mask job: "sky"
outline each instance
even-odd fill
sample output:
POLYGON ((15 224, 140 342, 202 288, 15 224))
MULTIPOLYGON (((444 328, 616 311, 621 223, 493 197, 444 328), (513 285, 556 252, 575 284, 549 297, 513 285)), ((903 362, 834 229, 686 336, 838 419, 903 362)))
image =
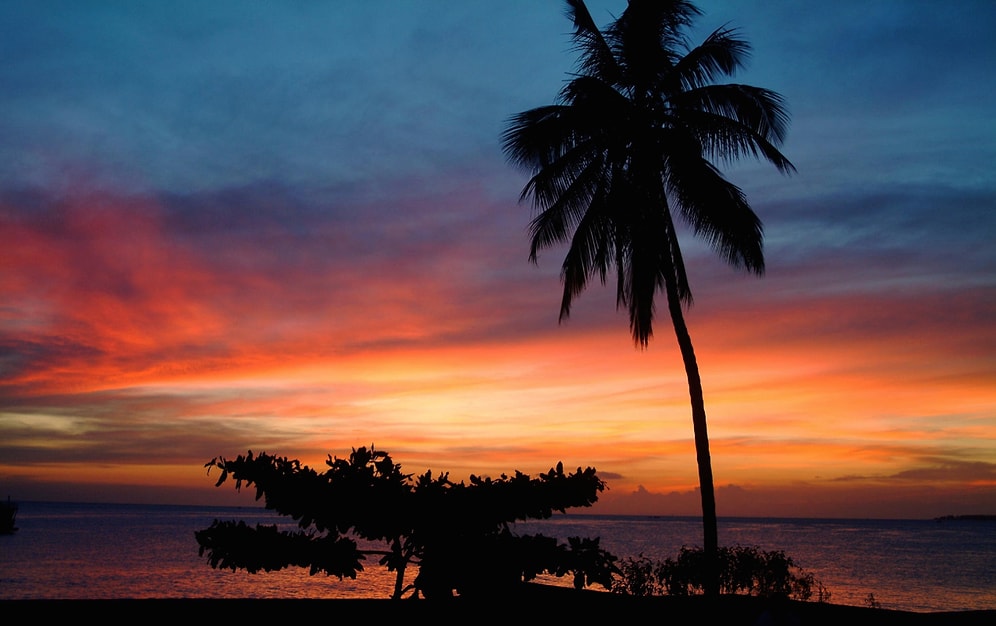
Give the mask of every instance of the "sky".
MULTIPOLYGON (((518 202, 528 174, 507 164, 499 140, 510 115, 553 102, 576 62, 563 2, 531 0, 271 2, 0 0, 0 291, 0 495, 22 500, 210 504, 251 503, 203 467, 214 457, 266 451, 324 469, 325 459, 368 445, 389 452, 408 474, 449 472, 452 478, 592 466, 609 486, 591 512, 678 515, 700 512, 687 382, 668 318, 659 316, 648 349, 636 347, 611 285, 593 284, 559 324, 561 248, 528 262, 529 205, 518 202)), ((793 118, 783 151, 798 169, 792 177, 750 160, 724 168, 764 222, 767 271, 761 279, 730 269, 700 240, 683 238, 694 301, 686 316, 703 377, 719 516, 924 518, 950 514, 996 513, 996 105, 996 4, 989 1, 702 2, 691 41, 732 25, 754 46, 749 66, 732 79, 780 92, 793 118)), ((595 22, 603 26, 626 7, 623 0, 590 1, 595 22)))

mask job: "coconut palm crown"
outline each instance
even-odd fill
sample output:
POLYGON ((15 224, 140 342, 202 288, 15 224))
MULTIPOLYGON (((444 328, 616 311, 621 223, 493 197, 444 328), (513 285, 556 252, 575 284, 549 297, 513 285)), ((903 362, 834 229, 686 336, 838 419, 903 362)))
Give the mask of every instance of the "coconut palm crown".
POLYGON ((631 334, 639 347, 646 348, 653 333, 656 294, 663 292, 685 365, 690 391, 702 499, 706 553, 716 549, 715 505, 703 398, 697 365, 682 311, 693 300, 678 240, 676 218, 705 240, 732 266, 760 275, 764 273, 763 228, 741 189, 723 176, 719 167, 745 157, 763 159, 785 174, 795 169, 778 148, 784 141, 789 118, 781 96, 769 90, 720 80, 733 76, 749 58, 750 46, 735 29, 720 27, 693 48, 684 36, 701 10, 684 0, 630 0, 624 12, 602 31, 596 26, 583 0, 567 0, 567 14, 574 24, 573 40, 580 58, 576 70, 562 88, 555 103, 513 115, 502 135, 502 148, 509 162, 531 173, 519 200, 531 200, 537 212, 530 224, 530 260, 536 263, 540 249, 568 243, 561 273, 563 288, 559 320, 568 318, 573 302, 596 276, 604 284, 613 269, 617 284, 617 306, 628 310, 631 334))

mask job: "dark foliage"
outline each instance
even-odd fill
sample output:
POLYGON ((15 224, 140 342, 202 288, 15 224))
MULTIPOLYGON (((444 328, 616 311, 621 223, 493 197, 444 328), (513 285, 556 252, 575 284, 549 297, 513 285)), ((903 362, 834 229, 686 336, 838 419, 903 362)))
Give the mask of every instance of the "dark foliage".
MULTIPOLYGON (((718 548, 719 592, 725 594, 749 595, 770 598, 790 598, 798 600, 810 600, 815 596, 818 601, 827 601, 830 594, 814 576, 799 567, 783 551, 764 551, 754 547, 735 546, 718 548)), ((643 556, 623 559, 620 565, 620 574, 613 587, 614 592, 636 596, 668 595, 673 596, 687 596, 702 593, 704 589, 705 556, 700 548, 683 548, 676 558, 656 561, 643 556)))
POLYGON ((202 557, 206 553, 211 567, 267 572, 295 566, 341 578, 356 578, 368 556, 379 556, 379 564, 397 573, 393 597, 399 598, 411 590, 413 596, 440 597, 489 593, 532 580, 540 574, 571 575, 577 588, 595 584, 611 587, 615 557, 600 548, 598 539, 570 538, 567 544, 539 535, 516 535, 509 526, 516 521, 548 518, 555 512, 592 505, 605 486, 592 467, 566 474, 561 464, 536 478, 520 473, 495 479, 471 476, 468 483, 450 481, 447 474, 435 476, 429 471, 415 478, 403 473, 386 452, 360 447, 344 459, 329 456, 327 471, 320 473, 295 460, 263 454, 214 459, 205 466, 222 471, 216 487, 233 478, 237 489, 254 487, 267 508, 297 521, 298 531, 280 530, 276 525, 251 527, 243 522, 215 520, 209 528, 195 533, 202 557), (407 565, 416 564, 419 571, 412 584, 404 586, 407 565))

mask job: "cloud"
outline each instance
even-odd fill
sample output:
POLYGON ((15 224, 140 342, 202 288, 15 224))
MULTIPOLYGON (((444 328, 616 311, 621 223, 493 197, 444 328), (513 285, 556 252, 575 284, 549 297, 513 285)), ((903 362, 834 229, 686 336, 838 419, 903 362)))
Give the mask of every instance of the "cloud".
MULTIPOLYGON (((800 483, 792 485, 765 486, 722 485, 716 488, 717 506, 721 524, 724 517, 845 518, 926 519, 940 517, 955 512, 985 514, 996 510, 996 486, 947 485, 942 488, 927 484, 907 482, 901 485, 837 488, 827 483, 800 483)), ((595 505, 591 512, 602 514, 684 516, 701 516, 701 504, 697 490, 654 493, 640 486, 637 490, 622 494, 609 490, 595 505)))
POLYGON ((985 484, 996 485, 996 464, 981 462, 968 462, 956 460, 940 461, 936 466, 905 470, 894 475, 893 478, 923 482, 934 482, 941 481, 960 482, 972 484, 985 484))
POLYGON ((841 477, 835 480, 847 482, 852 481, 874 481, 878 482, 907 481, 924 484, 941 483, 954 483, 996 486, 996 463, 977 461, 968 461, 956 458, 929 457, 916 460, 917 466, 894 473, 887 476, 866 476, 858 475, 841 477))

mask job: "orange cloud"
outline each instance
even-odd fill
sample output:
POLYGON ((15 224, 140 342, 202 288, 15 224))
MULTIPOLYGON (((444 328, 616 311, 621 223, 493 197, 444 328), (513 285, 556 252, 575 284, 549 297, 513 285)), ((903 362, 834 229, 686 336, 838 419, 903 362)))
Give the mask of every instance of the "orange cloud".
MULTIPOLYGON (((375 228, 357 239, 336 238, 336 220, 314 222, 317 235, 296 235, 249 205, 246 219, 255 220, 251 236, 233 229, 201 233, 202 223, 150 198, 86 194, 35 209, 1 210, 4 272, 0 276, 0 338, 7 353, 0 391, 0 474, 39 481, 76 480, 89 485, 161 485, 172 498, 184 487, 200 495, 212 481, 199 470, 214 455, 266 450, 321 467, 328 453, 343 455, 353 446, 373 444, 392 453, 407 471, 451 471, 454 478, 513 471, 542 472, 560 460, 568 467, 593 466, 610 478, 612 497, 642 488, 649 494, 692 494, 697 483, 686 380, 665 318, 647 352, 635 349, 607 288, 589 293, 567 325, 556 326, 557 278, 490 275, 486 261, 500 252, 486 249, 469 268, 457 221, 442 241, 420 241, 408 227, 375 228), (375 254, 365 248, 366 237, 388 252, 375 254)), ((703 375, 717 484, 735 484, 788 501, 819 492, 835 503, 845 488, 893 485, 946 486, 992 499, 992 476, 985 464, 996 452, 993 303, 981 287, 904 292, 784 291, 756 281, 734 301, 722 286, 706 282, 688 316, 703 375)))

